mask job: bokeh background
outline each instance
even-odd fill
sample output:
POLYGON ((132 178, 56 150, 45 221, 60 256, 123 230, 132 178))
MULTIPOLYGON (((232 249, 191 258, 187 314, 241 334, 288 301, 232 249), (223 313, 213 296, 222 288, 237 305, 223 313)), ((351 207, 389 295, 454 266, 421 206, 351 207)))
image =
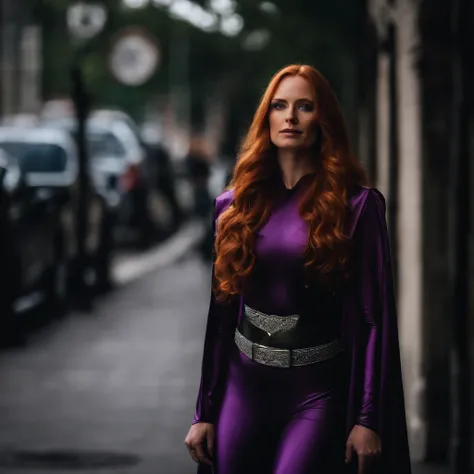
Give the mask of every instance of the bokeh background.
POLYGON ((471 226, 474 141, 473 60, 474 6, 472 0, 96 0, 0 0, 0 342, 0 473, 61 472, 151 473, 182 474, 195 471, 183 443, 192 418, 198 386, 210 285, 210 230, 213 199, 222 192, 232 173, 236 152, 267 82, 276 70, 292 62, 316 65, 336 90, 347 120, 354 149, 374 185, 385 195, 394 266, 409 435, 415 473, 472 473, 473 371, 474 258, 471 226))

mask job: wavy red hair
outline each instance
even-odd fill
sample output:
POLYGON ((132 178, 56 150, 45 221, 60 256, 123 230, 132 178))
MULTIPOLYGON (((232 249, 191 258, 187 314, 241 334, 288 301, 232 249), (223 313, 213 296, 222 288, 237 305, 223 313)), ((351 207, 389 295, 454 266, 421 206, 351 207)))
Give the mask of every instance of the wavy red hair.
POLYGON ((321 130, 321 135, 314 150, 314 165, 317 171, 300 202, 299 211, 309 228, 308 243, 304 256, 308 278, 315 278, 321 282, 330 285, 347 273, 350 254, 350 240, 346 233, 349 214, 348 196, 353 186, 367 183, 364 171, 352 153, 346 126, 336 95, 323 75, 316 69, 308 65, 290 65, 277 72, 270 81, 262 97, 248 132, 242 144, 229 188, 234 188, 234 199, 232 205, 219 216, 215 241, 214 290, 219 301, 243 292, 247 278, 251 274, 256 257, 253 251, 256 231, 261 228, 270 216, 274 200, 277 180, 281 180, 280 169, 276 158, 275 147, 270 140, 269 115, 271 101, 282 79, 289 76, 302 76, 314 87, 318 114, 317 122, 321 130))

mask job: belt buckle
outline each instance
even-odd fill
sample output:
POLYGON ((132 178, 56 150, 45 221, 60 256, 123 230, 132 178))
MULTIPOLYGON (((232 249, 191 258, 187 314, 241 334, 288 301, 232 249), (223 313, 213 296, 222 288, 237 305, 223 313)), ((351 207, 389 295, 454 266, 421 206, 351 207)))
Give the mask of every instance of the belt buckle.
POLYGON ((270 354, 270 359, 266 358, 266 362, 271 362, 266 365, 277 367, 290 368, 292 364, 291 350, 287 349, 282 349, 274 348, 256 343, 252 343, 251 353, 252 357, 252 360, 256 360, 255 354, 257 349, 262 349, 268 354, 270 354), (283 362, 281 362, 280 358, 275 358, 272 362, 271 358, 271 354, 285 354, 287 359, 283 362))

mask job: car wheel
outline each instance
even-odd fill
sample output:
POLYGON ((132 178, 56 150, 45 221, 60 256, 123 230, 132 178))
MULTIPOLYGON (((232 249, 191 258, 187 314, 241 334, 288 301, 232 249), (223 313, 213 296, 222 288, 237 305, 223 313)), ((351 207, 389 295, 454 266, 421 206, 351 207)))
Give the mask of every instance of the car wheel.
POLYGON ((55 240, 56 241, 55 250, 55 256, 53 264, 48 273, 46 284, 46 304, 51 313, 52 317, 60 316, 64 315, 67 311, 69 303, 70 275, 70 266, 64 251, 64 242, 60 236, 58 235, 55 240))
POLYGON ((14 298, 12 293, 4 291, 0 298, 0 312, 1 316, 0 333, 0 346, 4 347, 9 346, 15 346, 24 343, 24 332, 15 316, 15 313, 13 308, 14 298))
POLYGON ((105 212, 101 225, 100 242, 95 261, 95 270, 96 278, 94 284, 96 292, 100 294, 108 291, 113 288, 112 275, 112 264, 114 249, 114 237, 113 239, 114 223, 115 220, 111 214, 105 212))
POLYGON ((0 210, 0 260, 2 263, 0 272, 2 284, 2 291, 0 291, 0 346, 6 346, 17 345, 24 342, 24 332, 19 322, 18 318, 15 317, 14 304, 18 294, 22 279, 21 272, 21 265, 18 258, 14 237, 7 216, 7 212, 8 206, 5 202, 6 197, 2 195, 0 210))

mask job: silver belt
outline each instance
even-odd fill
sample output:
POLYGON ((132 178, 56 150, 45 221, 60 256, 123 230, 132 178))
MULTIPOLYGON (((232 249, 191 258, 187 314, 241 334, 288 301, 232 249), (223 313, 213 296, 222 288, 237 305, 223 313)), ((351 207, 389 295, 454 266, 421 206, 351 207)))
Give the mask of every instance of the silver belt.
POLYGON ((323 361, 334 357, 343 351, 343 345, 341 340, 337 339, 325 344, 316 346, 298 349, 280 349, 254 343, 245 337, 236 328, 235 335, 235 342, 239 350, 249 358, 261 364, 273 367, 285 368, 289 368, 293 366, 301 366, 323 361))

